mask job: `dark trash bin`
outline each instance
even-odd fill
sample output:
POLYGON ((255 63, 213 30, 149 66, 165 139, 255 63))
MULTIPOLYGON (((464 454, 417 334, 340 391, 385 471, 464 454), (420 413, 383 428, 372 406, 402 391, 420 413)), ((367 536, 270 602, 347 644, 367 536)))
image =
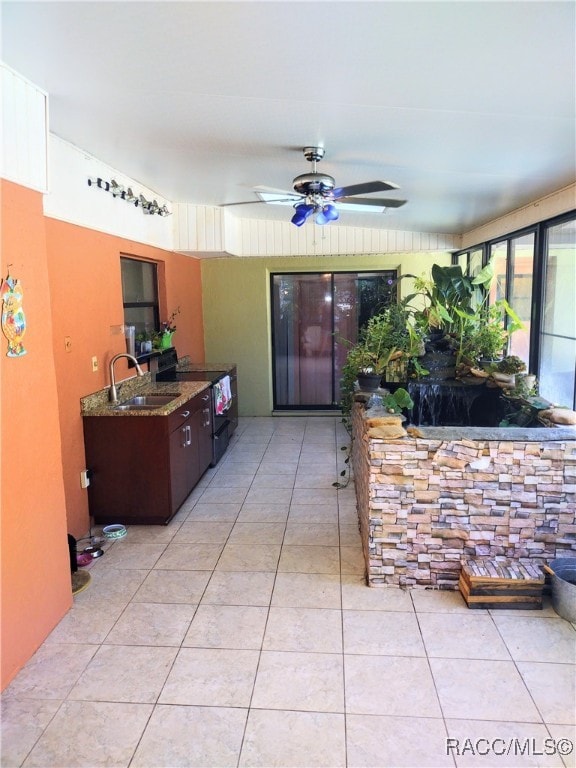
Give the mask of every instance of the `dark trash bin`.
POLYGON ((77 558, 77 551, 76 549, 77 545, 77 541, 72 535, 68 534, 68 542, 70 562, 71 573, 75 573, 78 569, 77 558))

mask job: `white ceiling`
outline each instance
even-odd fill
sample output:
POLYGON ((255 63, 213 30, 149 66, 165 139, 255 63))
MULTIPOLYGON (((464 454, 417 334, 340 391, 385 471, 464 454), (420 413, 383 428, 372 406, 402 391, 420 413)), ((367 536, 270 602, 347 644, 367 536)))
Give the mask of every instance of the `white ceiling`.
MULTIPOLYGON (((312 170, 301 151, 304 145, 324 145, 327 154, 318 169, 335 177, 338 186, 373 180, 393 181, 402 188, 393 196, 409 200, 404 207, 381 214, 341 213, 341 224, 458 234, 576 181, 575 113, 575 4, 571 2, 445 2, 377 1, 205 2, 2 2, 2 60, 50 94, 50 131, 173 201, 215 205, 257 199, 252 189, 257 184, 289 191, 294 176, 312 170)), ((234 215, 288 219, 290 208, 257 204, 229 208, 234 215)))

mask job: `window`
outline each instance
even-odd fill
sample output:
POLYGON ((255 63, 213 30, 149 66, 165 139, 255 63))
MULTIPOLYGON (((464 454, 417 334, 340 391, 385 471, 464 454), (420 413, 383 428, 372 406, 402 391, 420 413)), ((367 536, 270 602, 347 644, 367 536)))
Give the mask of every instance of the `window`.
POLYGON ((156 263, 121 256, 121 267, 124 316, 125 325, 135 325, 136 334, 151 333, 159 329, 158 283, 157 276, 157 267, 156 263))
POLYGON ((576 319, 575 307, 576 285, 576 220, 572 219, 556 225, 549 226, 546 230, 544 240, 544 270, 542 316, 540 335, 539 385, 541 395, 556 404, 569 407, 575 407, 576 350, 576 319))
POLYGON ((507 354, 519 356, 528 366, 530 361, 530 341, 532 310, 532 297, 535 244, 535 230, 524 234, 508 238, 490 245, 490 256, 493 260, 495 275, 490 290, 490 303, 505 298, 524 324, 524 329, 516 331, 511 338, 507 354))
POLYGON ((507 298, 507 276, 508 254, 508 240, 490 245, 489 260, 492 260, 494 271, 494 277, 490 286, 489 299, 491 305, 498 300, 507 298))
POLYGON ((464 273, 474 278, 481 270, 483 265, 483 261, 484 247, 479 247, 466 251, 464 251, 454 255, 452 265, 460 265, 464 273))
POLYGON ((566 407, 576 408, 576 215, 572 212, 537 224, 527 229, 453 255, 453 264, 460 264, 472 274, 473 255, 486 250, 486 260, 494 258, 495 276, 490 293, 490 302, 505 297, 525 326, 525 330, 513 333, 508 352, 521 358, 527 363, 529 371, 538 375, 540 396, 550 401, 566 407))

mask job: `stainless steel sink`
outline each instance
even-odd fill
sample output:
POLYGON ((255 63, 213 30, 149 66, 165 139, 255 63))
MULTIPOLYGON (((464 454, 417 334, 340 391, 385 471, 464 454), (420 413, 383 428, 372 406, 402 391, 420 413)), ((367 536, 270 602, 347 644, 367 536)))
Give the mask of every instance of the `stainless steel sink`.
POLYGON ((169 394, 151 394, 133 397, 119 405, 114 406, 113 410, 149 410, 161 407, 171 402, 176 398, 179 397, 179 393, 173 393, 169 394))

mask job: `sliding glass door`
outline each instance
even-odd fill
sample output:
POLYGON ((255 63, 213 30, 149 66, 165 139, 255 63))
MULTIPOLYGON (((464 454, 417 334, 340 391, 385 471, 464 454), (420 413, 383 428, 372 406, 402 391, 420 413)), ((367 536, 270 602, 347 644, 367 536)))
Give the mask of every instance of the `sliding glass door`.
POLYGON ((396 299, 395 270, 373 273, 304 273, 276 274, 271 276, 272 331, 273 360, 274 410, 307 409, 336 409, 340 399, 339 383, 349 344, 356 341, 359 328, 388 302, 396 299))

